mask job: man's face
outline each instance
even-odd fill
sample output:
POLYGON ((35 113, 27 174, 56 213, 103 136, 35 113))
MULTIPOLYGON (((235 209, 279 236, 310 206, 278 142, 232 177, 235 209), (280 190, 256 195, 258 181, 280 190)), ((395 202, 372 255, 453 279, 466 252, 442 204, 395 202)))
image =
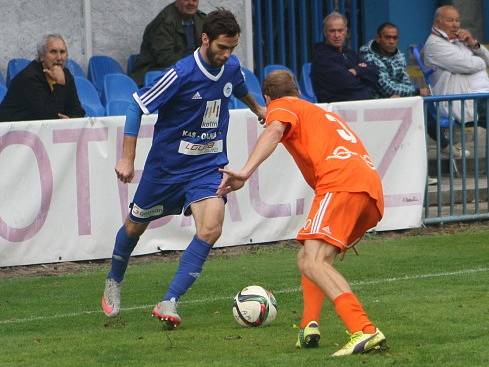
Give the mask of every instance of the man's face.
POLYGON ((382 29, 382 30, 380 35, 377 35, 376 40, 379 46, 383 52, 390 54, 396 52, 398 43, 399 34, 397 29, 393 27, 386 27, 382 29))
POLYGON ((448 9, 444 9, 441 13, 439 18, 435 22, 436 27, 440 29, 446 33, 450 39, 456 39, 458 32, 460 28, 460 16, 457 10, 449 8, 448 9))
POLYGON ((65 63, 68 56, 65 43, 60 39, 52 39, 47 43, 46 53, 40 58, 43 68, 50 69, 56 65, 63 67, 65 63))
POLYGON ((344 22, 341 18, 334 18, 329 20, 326 26, 325 34, 326 42, 327 43, 338 48, 342 47, 345 41, 347 33, 347 28, 344 22))
POLYGON ((195 15, 198 9, 199 0, 175 0, 175 5, 178 11, 181 15, 183 17, 191 17, 195 15))
POLYGON ((224 35, 219 35, 217 38, 210 42, 208 37, 204 32, 202 35, 202 45, 204 48, 207 59, 206 61, 211 65, 215 67, 221 67, 228 59, 232 53, 239 42, 239 33, 233 37, 229 37, 224 35))

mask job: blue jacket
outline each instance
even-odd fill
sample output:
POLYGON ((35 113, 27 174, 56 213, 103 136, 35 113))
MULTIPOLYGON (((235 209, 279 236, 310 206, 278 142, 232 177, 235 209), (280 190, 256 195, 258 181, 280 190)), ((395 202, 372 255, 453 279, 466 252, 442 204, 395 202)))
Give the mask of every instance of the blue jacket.
POLYGON ((374 92, 377 82, 377 68, 374 64, 367 63, 367 67, 359 67, 360 60, 356 52, 351 49, 344 47, 341 53, 334 46, 323 43, 317 43, 314 48, 311 69, 311 77, 314 89, 318 102, 330 102, 345 101, 369 99, 374 98, 374 92), (352 74, 348 69, 355 69, 357 76, 352 74))

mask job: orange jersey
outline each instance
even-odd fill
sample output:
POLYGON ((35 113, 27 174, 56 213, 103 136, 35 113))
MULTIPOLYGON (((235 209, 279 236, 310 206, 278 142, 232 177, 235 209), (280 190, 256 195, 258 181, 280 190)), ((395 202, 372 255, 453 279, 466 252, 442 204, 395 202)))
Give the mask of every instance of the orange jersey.
POLYGON ((328 192, 366 192, 376 201, 381 214, 383 211, 383 197, 381 180, 363 144, 358 137, 338 115, 328 112, 313 104, 295 97, 283 97, 272 101, 267 108, 266 124, 276 121, 289 125, 281 141, 294 159, 306 181, 315 191, 317 196, 328 192))

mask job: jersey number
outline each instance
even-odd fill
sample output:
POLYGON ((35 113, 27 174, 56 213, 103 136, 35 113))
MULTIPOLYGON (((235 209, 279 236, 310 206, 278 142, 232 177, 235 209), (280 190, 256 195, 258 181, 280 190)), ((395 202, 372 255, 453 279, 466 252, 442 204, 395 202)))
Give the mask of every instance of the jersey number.
POLYGON ((325 114, 325 116, 329 121, 338 123, 341 127, 341 129, 337 129, 336 131, 342 139, 343 139, 352 143, 356 143, 358 141, 357 140, 355 136, 342 121, 335 118, 335 117, 328 114, 325 114))

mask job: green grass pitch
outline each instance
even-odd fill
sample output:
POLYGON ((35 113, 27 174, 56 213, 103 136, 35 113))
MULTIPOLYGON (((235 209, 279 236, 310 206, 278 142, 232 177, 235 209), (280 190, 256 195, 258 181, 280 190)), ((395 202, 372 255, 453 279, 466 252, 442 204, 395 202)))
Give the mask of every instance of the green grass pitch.
POLYGON ((93 270, 54 276, 0 277, 0 366, 291 366, 489 366, 489 229, 479 226, 425 234, 421 230, 415 235, 369 235, 359 246, 360 257, 349 252, 344 261, 336 263, 339 269, 351 283, 373 321, 386 334, 389 352, 332 359, 328 356, 347 341, 345 330, 329 303, 325 304, 321 325, 321 346, 313 350, 295 350, 297 332, 292 326, 299 322, 302 307, 299 289, 299 274, 295 265, 296 246, 284 245, 255 247, 238 255, 220 254, 209 259, 199 280, 183 298, 179 310, 183 321, 180 329, 168 332, 150 314, 152 307, 159 300, 177 265, 177 260, 164 258, 147 263, 130 265, 122 288, 122 316, 108 320, 99 309, 99 302, 108 265, 93 270), (232 298, 241 288, 253 284, 259 284, 271 290, 277 299, 279 308, 277 318, 268 328, 242 328, 234 320, 232 314, 232 298))

